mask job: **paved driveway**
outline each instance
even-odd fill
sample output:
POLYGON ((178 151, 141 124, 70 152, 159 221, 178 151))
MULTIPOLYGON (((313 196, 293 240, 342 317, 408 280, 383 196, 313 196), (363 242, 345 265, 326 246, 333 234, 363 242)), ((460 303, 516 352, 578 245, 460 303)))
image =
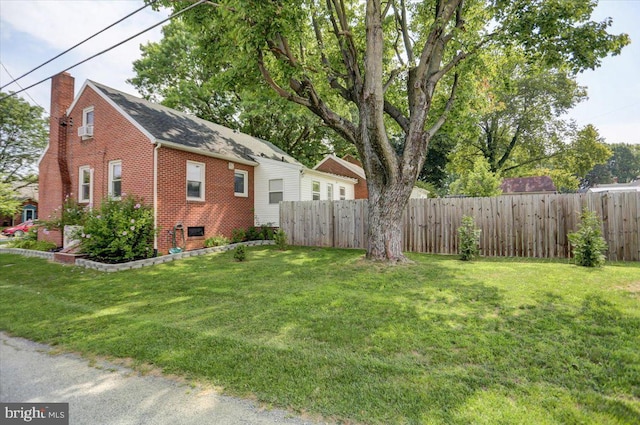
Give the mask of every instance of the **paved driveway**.
POLYGON ((260 425, 283 424, 290 425, 319 424, 313 421, 300 419, 282 410, 263 410, 251 402, 221 395, 212 390, 191 387, 163 377, 143 376, 127 368, 101 361, 91 366, 87 360, 72 354, 50 355, 51 347, 8 335, 0 331, 0 402, 58 402, 69 403, 69 424, 168 425, 192 424, 239 425, 260 425))

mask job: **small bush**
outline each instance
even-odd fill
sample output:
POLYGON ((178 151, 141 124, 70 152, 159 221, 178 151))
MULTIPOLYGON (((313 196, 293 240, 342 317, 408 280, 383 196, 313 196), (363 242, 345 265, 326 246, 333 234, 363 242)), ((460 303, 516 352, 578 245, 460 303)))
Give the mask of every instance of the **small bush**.
POLYGON ((585 209, 581 215, 581 221, 577 232, 568 234, 568 238, 573 246, 573 253, 576 264, 587 267, 598 267, 604 265, 606 260, 605 253, 609 247, 601 234, 601 222, 598 216, 592 211, 585 209))
POLYGON ((280 250, 286 250, 287 248, 287 236, 283 229, 278 229, 278 230, 273 236, 273 238, 275 242, 276 247, 280 250))
POLYGON ((20 239, 16 239, 12 241, 8 244, 9 247, 41 251, 49 251, 53 250, 57 248, 56 244, 51 242, 45 241, 41 241, 37 240, 37 230, 35 226, 26 233, 24 237, 20 239))
POLYGON ((235 249, 234 254, 234 258, 238 261, 240 262, 245 261, 246 257, 246 249, 245 245, 238 245, 235 249))
POLYGON ((261 228, 261 239, 264 240, 270 240, 274 239, 274 232, 273 228, 267 225, 262 225, 261 228))
POLYGON ((463 216, 462 221, 462 225, 457 229, 460 242, 459 243, 459 252, 461 256, 461 260, 466 261, 472 260, 475 256, 479 255, 479 245, 481 230, 476 227, 472 216, 463 216))
POLYGON ((215 235, 217 236, 210 237, 205 240, 204 244, 206 248, 220 246, 229 244, 230 240, 226 237, 221 235, 215 235))
POLYGON ((240 228, 235 228, 237 229, 233 229, 232 234, 231 241, 232 243, 236 243, 241 242, 246 240, 246 234, 245 230, 240 228))

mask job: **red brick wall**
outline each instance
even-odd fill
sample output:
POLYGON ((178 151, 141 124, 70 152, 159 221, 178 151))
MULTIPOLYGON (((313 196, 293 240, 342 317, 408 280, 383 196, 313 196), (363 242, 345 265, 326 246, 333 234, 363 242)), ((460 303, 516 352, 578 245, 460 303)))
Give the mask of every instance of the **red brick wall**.
MULTIPOLYGON (((45 220, 61 205, 63 201, 61 177, 58 162, 58 137, 60 128, 64 131, 69 127, 59 127, 59 119, 64 116, 67 109, 72 103, 74 96, 74 78, 67 73, 63 73, 52 78, 52 83, 50 113, 50 126, 49 145, 39 165, 39 201, 38 218, 45 220)), ((47 234, 40 232, 39 238, 62 245, 62 236, 58 231, 47 234)))
POLYGON ((83 166, 90 166, 93 171, 93 206, 98 207, 103 199, 107 197, 108 191, 109 161, 122 160, 122 193, 134 195, 144 198, 146 204, 153 205, 153 152, 154 146, 147 136, 134 126, 99 95, 91 89, 87 89, 81 95, 70 114, 74 124, 73 132, 69 136, 69 166, 71 177, 72 196, 77 199, 79 192, 79 168, 83 166), (77 133, 77 128, 82 125, 83 108, 94 106, 94 137, 84 140, 77 133))
POLYGON ((317 170, 338 175, 354 178, 358 180, 354 187, 355 195, 355 199, 368 199, 368 191, 365 179, 360 176, 337 162, 333 158, 329 158, 321 164, 317 169, 317 170))
MULTIPOLYGON (((187 250, 202 248, 206 238, 217 235, 231 236, 234 228, 246 229, 254 223, 253 167, 234 163, 234 169, 229 169, 229 161, 168 148, 159 148, 158 153, 158 213, 157 217, 159 230, 158 239, 158 248, 161 253, 166 254, 172 243, 170 232, 179 223, 183 224, 187 250), (186 173, 187 161, 205 163, 205 202, 186 200, 186 173), (234 170, 243 170, 248 172, 248 197, 238 197, 234 195, 234 170), (187 237, 187 227, 205 226, 205 237, 187 237)), ((179 237, 178 246, 182 246, 182 241, 179 237)))
MULTIPOLYGON (((234 228, 247 228, 254 223, 253 167, 234 163, 234 169, 229 169, 229 161, 163 147, 158 150, 158 199, 157 224, 160 230, 158 234, 158 250, 165 255, 173 244, 169 232, 178 223, 183 224, 188 249, 203 248, 205 238, 217 235, 231 236, 234 228), (186 201, 186 160, 205 163, 205 202, 186 201), (248 171, 248 197, 238 197, 234 195, 234 170, 248 171), (187 237, 187 227, 205 226, 205 237, 187 237)), ((150 140, 99 95, 89 88, 83 92, 70 113, 74 125, 68 129, 67 144, 72 196, 77 199, 79 191, 79 166, 90 166, 93 171, 93 207, 99 207, 100 203, 108 194, 108 162, 116 160, 122 161, 122 193, 141 196, 146 204, 153 206, 154 174, 154 146, 150 140), (82 125, 83 108, 94 106, 94 137, 84 140, 77 134, 77 128, 82 125)), ((46 220, 49 215, 62 204, 62 187, 57 160, 57 117, 52 124, 51 137, 54 141, 40 164, 40 206, 39 217, 46 220)), ((61 235, 53 234, 41 236, 62 245, 61 235)), ((59 86, 54 81, 53 90, 60 90, 59 86)), ((63 113, 66 108, 58 107, 63 113)))

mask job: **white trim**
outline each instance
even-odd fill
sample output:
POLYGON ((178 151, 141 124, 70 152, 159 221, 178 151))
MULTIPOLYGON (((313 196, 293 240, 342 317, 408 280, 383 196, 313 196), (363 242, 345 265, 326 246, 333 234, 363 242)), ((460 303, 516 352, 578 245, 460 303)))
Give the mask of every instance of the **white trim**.
POLYGON ((321 182, 316 180, 312 180, 311 185, 312 190, 311 193, 311 199, 313 200, 321 200, 322 198, 321 190, 322 188, 321 182), (315 187, 314 187, 317 182, 318 189, 316 192, 315 187), (318 198, 316 199, 315 199, 316 193, 318 198))
POLYGON ((301 170, 306 168, 299 164, 295 163, 289 163, 278 160, 271 159, 253 155, 249 155, 257 162, 254 164, 246 164, 249 165, 258 165, 262 163, 273 165, 276 165, 280 167, 290 168, 295 169, 299 169, 301 170))
POLYGON ((89 205, 93 205, 93 179, 94 181, 93 171, 90 166, 86 165, 87 166, 80 166, 78 169, 78 203, 88 203, 89 205), (89 172, 89 199, 84 198, 84 192, 83 187, 85 183, 84 183, 83 179, 85 170, 89 172))
POLYGON ((357 165, 331 154, 324 156, 324 158, 312 168, 315 170, 328 160, 331 159, 338 163, 340 165, 355 173, 363 179, 367 179, 363 168, 357 165))
POLYGON ((325 172, 313 169, 309 169, 305 168, 304 170, 305 174, 314 175, 330 179, 337 180, 341 180, 341 181, 354 184, 358 182, 358 179, 353 178, 339 175, 325 172))
POLYGON ((70 106, 67 110, 67 115, 70 116, 72 111, 76 105, 82 94, 87 87, 89 87, 104 100, 117 111, 126 119, 136 128, 144 134, 151 142, 155 142, 155 138, 143 127, 138 123, 127 113, 121 108, 112 100, 101 90, 93 84, 90 80, 86 80, 75 98, 70 106))
POLYGON ((243 170, 234 170, 234 195, 237 197, 249 197, 248 182, 249 178, 249 174, 247 171, 243 170), (236 192, 235 189, 235 178, 236 174, 242 174, 243 176, 243 186, 244 184, 243 192, 236 192))
POLYGON ((268 193, 268 202, 270 205, 279 204, 280 201, 276 203, 271 202, 271 194, 274 193, 280 193, 283 201, 284 200, 285 186, 285 181, 281 176, 280 178, 270 179, 269 179, 267 183, 268 193), (280 181, 281 183, 281 188, 278 190, 272 190, 271 187, 271 182, 273 182, 274 181, 280 181))
MULTIPOLYGON (((206 164, 204 163, 188 160, 186 162, 186 176, 185 183, 186 195, 186 199, 190 201, 205 201, 205 186, 206 168, 206 164), (189 196, 188 192, 189 172, 189 165, 193 165, 200 168, 200 196, 197 197, 189 196)), ((190 180, 193 181, 198 181, 196 180, 190 180)))
MULTIPOLYGON (((154 148, 153 165, 153 209, 154 229, 158 228, 158 170, 158 149, 162 146, 159 142, 154 148)), ((158 250, 158 231, 154 231, 154 249, 158 250)))
POLYGON ((95 108, 93 105, 82 109, 82 125, 85 126, 89 125, 94 125, 95 119, 95 108), (90 112, 94 112, 94 119, 92 123, 90 124, 87 121, 87 117, 90 112))
POLYGON ((116 200, 121 200, 121 195, 117 196, 113 196, 113 185, 114 179, 113 170, 113 166, 120 165, 120 182, 121 186, 120 189, 120 193, 122 193, 122 160, 112 160, 114 161, 109 161, 108 166, 108 196, 116 200))

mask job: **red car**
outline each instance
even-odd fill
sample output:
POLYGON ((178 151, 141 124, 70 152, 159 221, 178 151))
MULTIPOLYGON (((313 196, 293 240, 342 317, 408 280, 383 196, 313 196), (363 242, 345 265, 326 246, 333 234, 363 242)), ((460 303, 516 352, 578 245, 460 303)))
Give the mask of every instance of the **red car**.
POLYGON ((12 236, 21 237, 25 235, 34 224, 33 221, 27 221, 17 225, 13 227, 5 228, 7 229, 2 230, 2 234, 6 236, 12 236))

